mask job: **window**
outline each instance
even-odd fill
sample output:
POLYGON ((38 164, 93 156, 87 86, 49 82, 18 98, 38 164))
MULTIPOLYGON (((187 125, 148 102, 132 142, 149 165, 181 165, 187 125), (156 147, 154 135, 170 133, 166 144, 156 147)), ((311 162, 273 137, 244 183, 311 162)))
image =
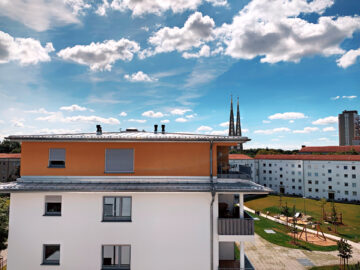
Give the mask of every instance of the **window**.
POLYGON ((263 167, 266 167, 266 163, 263 163, 263 167))
POLYGON ((308 172, 308 176, 312 176, 311 172, 308 172))
POLYGON ((295 182, 295 179, 292 179, 292 182, 295 182))
POLYGON ((332 181, 332 178, 330 177, 329 176, 328 181, 332 181))
POLYGON ((280 178, 283 178, 283 176, 284 175, 280 174, 280 178))
POLYGON ((300 179, 298 179, 298 182, 301 183, 303 181, 300 179))
POLYGON ((108 269, 117 270, 130 269, 131 247, 130 245, 103 245, 102 248, 102 269, 108 269))
POLYGON ((298 186, 298 189, 301 190, 303 188, 300 186, 298 186))
POLYGON ((272 184, 269 184, 269 187, 272 188, 272 184))
POLYGON ((315 189, 315 192, 319 192, 319 189, 315 189))
POLYGON ((352 192, 353 196, 357 196, 357 192, 355 191, 352 192))
POLYGON ((268 173, 271 174, 272 174, 272 171, 270 169, 268 173))
POLYGON ((53 245, 47 244, 43 246, 43 265, 60 265, 60 245, 56 244, 53 245))
POLYGON ((318 185, 319 183, 318 179, 317 181, 316 179, 315 184, 318 185))
POLYGON ((273 164, 269 163, 269 167, 273 166, 271 165, 273 164))
POLYGON ((352 170, 355 170, 356 168, 356 166, 352 166, 352 170))
POLYGON ((266 173, 266 170, 263 170, 263 173, 266 173))
POLYGON ((295 189, 295 186, 292 186, 292 189, 295 189))
POLYGON ((65 168, 65 158, 66 150, 61 148, 50 148, 49 151, 49 162, 48 167, 51 168, 65 168))
POLYGON ((312 188, 309 188, 308 191, 311 192, 312 192, 312 188))
POLYGON ((61 216, 61 211, 62 197, 60 196, 56 196, 50 195, 52 196, 45 196, 45 216, 61 216))
POLYGON ((293 174, 291 175, 295 175, 295 172, 294 171, 290 172, 293 174))
POLYGON ((344 170, 347 170, 348 168, 348 166, 344 166, 344 170))
POLYGON ((328 186, 329 190, 332 190, 332 186, 328 186))
POLYGON ((308 180, 308 184, 312 184, 312 181, 310 180, 308 180))
POLYGON ((328 169, 328 173, 332 173, 332 170, 330 169, 328 169))
POLYGON ((318 176, 318 173, 316 172, 313 174, 316 176, 318 176))
POLYGON ((283 169, 282 167, 279 168, 281 172, 283 169))
POLYGON ((356 188, 354 187, 356 187, 356 183, 352 183, 352 187, 356 188))
POLYGON ((280 181, 280 185, 283 185, 283 183, 284 182, 280 181))
POLYGON ((133 173, 134 171, 134 150, 132 149, 106 149, 105 172, 108 173, 133 173))
POLYGON ((103 221, 131 221, 131 206, 132 202, 131 197, 104 197, 103 202, 103 221))
POLYGON ((356 174, 352 174, 352 178, 355 179, 356 179, 356 174))
POLYGON ((344 192, 346 196, 347 195, 350 193, 347 191, 344 192))
POLYGON ((301 165, 299 163, 298 168, 301 168, 301 165))
POLYGON ((293 164, 291 164, 291 167, 294 168, 296 166, 293 164))
POLYGON ((347 187, 348 185, 347 181, 346 183, 345 181, 344 186, 347 187))
POLYGON ((344 178, 348 178, 348 174, 344 174, 344 178))

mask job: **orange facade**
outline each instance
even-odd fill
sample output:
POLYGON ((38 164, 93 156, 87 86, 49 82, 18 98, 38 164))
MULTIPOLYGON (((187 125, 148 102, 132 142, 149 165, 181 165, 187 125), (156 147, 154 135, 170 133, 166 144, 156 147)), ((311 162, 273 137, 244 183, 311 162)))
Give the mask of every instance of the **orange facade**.
MULTIPOLYGON (((105 142, 22 142, 21 171, 21 176, 109 176, 113 175, 146 176, 210 176, 210 142, 105 142), (105 173, 105 150, 107 149, 120 148, 134 148, 134 173, 123 173, 119 174, 105 173), (66 148, 66 155, 65 168, 48 168, 49 154, 49 148, 66 148)), ((214 143, 213 150, 213 175, 216 176, 217 160, 217 146, 224 146, 237 145, 233 143, 214 143)))

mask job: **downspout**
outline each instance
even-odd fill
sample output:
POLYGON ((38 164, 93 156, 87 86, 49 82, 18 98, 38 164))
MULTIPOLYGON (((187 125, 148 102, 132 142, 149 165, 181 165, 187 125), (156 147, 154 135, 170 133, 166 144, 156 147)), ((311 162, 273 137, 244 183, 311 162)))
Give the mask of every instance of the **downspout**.
POLYGON ((213 181, 213 141, 210 141, 210 182, 211 192, 212 198, 210 206, 210 268, 211 266, 210 270, 212 270, 214 269, 213 260, 214 255, 213 236, 213 204, 215 199, 215 195, 216 193, 213 181))

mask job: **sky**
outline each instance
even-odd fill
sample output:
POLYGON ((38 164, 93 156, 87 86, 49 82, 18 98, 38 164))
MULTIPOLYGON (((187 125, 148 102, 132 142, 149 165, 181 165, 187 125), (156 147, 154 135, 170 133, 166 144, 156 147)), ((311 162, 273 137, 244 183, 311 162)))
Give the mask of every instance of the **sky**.
POLYGON ((154 124, 165 124, 167 132, 182 132, 227 135, 231 95, 239 101, 243 135, 251 139, 243 148, 264 147, 290 149, 299 149, 303 145, 338 145, 337 115, 344 110, 360 110, 360 0, 137 0, 0 0, 0 139, 9 135, 30 134, 96 132, 95 124, 101 124, 104 131, 120 131, 130 127, 152 132, 154 124))

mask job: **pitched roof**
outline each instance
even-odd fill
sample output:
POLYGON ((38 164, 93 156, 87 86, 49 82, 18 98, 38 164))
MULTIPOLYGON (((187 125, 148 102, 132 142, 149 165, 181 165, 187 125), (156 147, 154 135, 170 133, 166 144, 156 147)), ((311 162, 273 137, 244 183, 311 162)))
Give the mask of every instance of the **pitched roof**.
POLYGON ((256 154, 255 159, 270 160, 316 160, 335 161, 360 161, 360 155, 284 155, 278 154, 280 155, 257 155, 256 154))
POLYGON ((19 159, 21 158, 21 154, 19 153, 0 153, 0 159, 19 159))
POLYGON ((357 145, 353 146, 305 146, 301 148, 300 153, 303 152, 316 152, 321 153, 340 152, 348 152, 353 150, 353 149, 358 152, 360 152, 360 145, 357 145))
POLYGON ((229 154, 229 160, 252 160, 253 158, 247 155, 243 154, 229 154))
POLYGON ((14 141, 204 141, 227 142, 245 142, 251 140, 246 137, 236 136, 205 135, 201 134, 173 133, 166 133, 162 134, 161 132, 156 133, 152 132, 138 131, 123 131, 121 132, 104 132, 100 135, 93 133, 64 134, 57 134, 35 135, 10 135, 7 139, 14 141))

